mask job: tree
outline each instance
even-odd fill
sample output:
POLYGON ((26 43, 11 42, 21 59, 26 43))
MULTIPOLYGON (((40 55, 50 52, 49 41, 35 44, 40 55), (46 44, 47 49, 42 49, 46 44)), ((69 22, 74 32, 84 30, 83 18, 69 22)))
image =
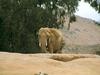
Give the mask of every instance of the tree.
POLYGON ((69 15, 69 19, 68 26, 68 30, 70 30, 70 23, 75 22, 76 21, 76 17, 73 13, 72 16, 70 13, 69 15))
MULTIPOLYGON (((79 0, 40 0, 42 1, 38 0, 37 4, 38 3, 40 3, 36 5, 39 5, 41 7, 45 6, 43 7, 46 9, 51 13, 56 17, 60 16, 59 17, 59 18, 63 17, 67 14, 69 18, 68 27, 68 31, 70 28, 70 23, 76 21, 76 18, 74 14, 77 9, 78 5, 78 1, 81 1, 79 0), (55 13, 53 13, 51 12, 55 11, 55 13), (73 18, 74 18, 74 19, 73 20, 73 18)), ((58 27, 59 27, 59 26, 58 25, 58 27)))
POLYGON ((100 0, 84 0, 84 1, 89 3, 96 11, 98 11, 99 14, 100 12, 100 0))
MULTIPOLYGON (((39 52, 36 50, 39 50, 38 43, 38 38, 37 34, 36 34, 41 27, 52 27, 59 28, 59 26, 56 22, 57 20, 57 16, 58 14, 57 10, 63 10, 58 7, 63 7, 64 11, 65 12, 69 14, 73 14, 75 11, 78 5, 78 0, 0 0, 0 51, 5 51, 18 52, 22 52, 26 53, 31 52, 39 52)), ((59 12, 59 13, 61 16, 65 15, 65 13, 59 12)))

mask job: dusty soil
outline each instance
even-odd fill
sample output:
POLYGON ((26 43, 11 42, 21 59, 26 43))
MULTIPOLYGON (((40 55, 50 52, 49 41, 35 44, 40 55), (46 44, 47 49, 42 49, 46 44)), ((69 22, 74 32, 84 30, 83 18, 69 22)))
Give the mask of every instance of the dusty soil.
POLYGON ((100 75, 100 56, 96 55, 88 54, 26 54, 10 53, 0 52, 0 75, 100 75))

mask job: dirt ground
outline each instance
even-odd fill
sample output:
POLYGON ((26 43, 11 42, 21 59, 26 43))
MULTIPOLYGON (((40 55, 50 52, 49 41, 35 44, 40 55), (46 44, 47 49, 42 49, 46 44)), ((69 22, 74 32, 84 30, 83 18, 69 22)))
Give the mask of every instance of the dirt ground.
POLYGON ((100 75, 100 56, 91 54, 24 54, 12 53, 0 52, 0 75, 100 75))

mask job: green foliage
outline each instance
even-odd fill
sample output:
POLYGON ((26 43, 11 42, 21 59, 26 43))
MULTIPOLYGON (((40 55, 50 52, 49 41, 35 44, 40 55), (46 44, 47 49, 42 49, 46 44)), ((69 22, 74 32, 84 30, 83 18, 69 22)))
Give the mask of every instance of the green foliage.
POLYGON ((100 3, 97 2, 97 0, 85 0, 85 2, 87 2, 97 11, 98 11, 99 14, 100 12, 100 3))
POLYGON ((68 13, 74 13, 76 9, 78 4, 78 0, 0 0, 0 51, 4 51, 19 52, 25 53, 32 52, 39 52, 38 42, 38 38, 37 34, 36 34, 41 27, 53 27, 57 28, 60 26, 56 23, 57 19, 57 15, 60 14, 61 16, 66 14, 61 12, 58 13, 57 10, 63 10, 59 8, 59 6, 64 8, 64 13, 66 9, 67 11, 68 9, 68 13), (53 12, 54 10, 56 14, 53 14, 53 12))
POLYGON ((95 24, 99 26, 100 26, 100 22, 98 22, 94 21, 95 24))

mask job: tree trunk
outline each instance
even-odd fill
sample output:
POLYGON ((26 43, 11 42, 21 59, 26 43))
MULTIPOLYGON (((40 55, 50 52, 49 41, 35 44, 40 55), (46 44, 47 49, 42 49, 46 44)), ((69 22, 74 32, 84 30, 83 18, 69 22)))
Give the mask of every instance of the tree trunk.
POLYGON ((70 30, 70 21, 68 24, 68 28, 66 29, 70 30))
POLYGON ((70 20, 71 18, 69 16, 68 28, 66 29, 70 30, 70 20))

